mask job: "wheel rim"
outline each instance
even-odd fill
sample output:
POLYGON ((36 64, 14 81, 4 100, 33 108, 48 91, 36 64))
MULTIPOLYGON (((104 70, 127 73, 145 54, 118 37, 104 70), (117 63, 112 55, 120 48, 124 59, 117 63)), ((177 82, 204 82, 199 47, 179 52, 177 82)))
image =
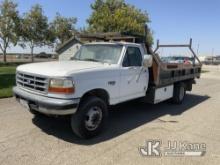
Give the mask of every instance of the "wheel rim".
POLYGON ((91 107, 87 113, 86 115, 85 122, 85 126, 87 130, 92 131, 96 130, 99 126, 102 120, 102 112, 101 108, 100 108, 96 106, 95 107, 91 107))
POLYGON ((180 87, 180 91, 179 98, 181 100, 183 100, 185 93, 185 91, 184 87, 180 87))

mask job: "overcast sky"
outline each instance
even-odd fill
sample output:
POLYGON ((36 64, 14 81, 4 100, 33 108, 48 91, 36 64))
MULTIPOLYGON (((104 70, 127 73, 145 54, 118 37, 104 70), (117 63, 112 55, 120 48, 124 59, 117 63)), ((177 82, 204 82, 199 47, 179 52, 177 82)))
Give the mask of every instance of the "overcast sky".
MULTIPOLYGON (((130 3, 143 10, 148 12, 151 22, 150 26, 154 33, 155 44, 156 43, 156 39, 160 39, 162 43, 188 43, 189 38, 193 37, 193 46, 196 51, 199 44, 199 55, 210 55, 214 49, 214 54, 220 54, 220 9, 220 0, 126 0, 126 2, 130 3)), ((91 13, 90 5, 94 0, 18 0, 16 1, 19 5, 19 9, 20 13, 26 12, 34 4, 38 3, 42 5, 45 13, 49 18, 49 20, 52 20, 57 12, 64 16, 73 16, 78 18, 77 27, 78 28, 87 26, 86 20, 91 13)), ((20 48, 13 48, 13 46, 9 52, 24 51, 20 48)), ((43 49, 37 48, 36 52, 47 51, 49 49, 43 49)), ((25 52, 29 51, 28 48, 25 52)))

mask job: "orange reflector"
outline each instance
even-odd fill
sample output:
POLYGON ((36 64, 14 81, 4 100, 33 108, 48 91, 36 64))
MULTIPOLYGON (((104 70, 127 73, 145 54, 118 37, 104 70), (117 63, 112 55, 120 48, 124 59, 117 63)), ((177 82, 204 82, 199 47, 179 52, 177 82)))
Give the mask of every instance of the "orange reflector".
POLYGON ((49 87, 48 92, 57 93, 70 94, 74 93, 74 88, 61 88, 49 87))

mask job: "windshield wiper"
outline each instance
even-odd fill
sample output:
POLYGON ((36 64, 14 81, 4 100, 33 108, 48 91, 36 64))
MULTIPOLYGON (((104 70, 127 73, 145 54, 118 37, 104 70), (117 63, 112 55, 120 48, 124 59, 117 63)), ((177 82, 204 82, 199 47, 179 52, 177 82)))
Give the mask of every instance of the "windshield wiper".
POLYGON ((87 58, 88 59, 80 59, 83 61, 87 61, 98 62, 102 62, 100 60, 87 58))

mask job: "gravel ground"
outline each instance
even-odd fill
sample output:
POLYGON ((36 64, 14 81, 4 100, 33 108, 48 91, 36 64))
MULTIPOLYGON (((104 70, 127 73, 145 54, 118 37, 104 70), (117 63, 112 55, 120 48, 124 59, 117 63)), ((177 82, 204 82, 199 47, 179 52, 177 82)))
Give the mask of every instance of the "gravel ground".
POLYGON ((56 165, 65 164, 77 165, 86 164, 113 164, 126 164, 130 165, 137 164, 193 164, 216 165, 220 164, 220 73, 219 69, 207 68, 212 72, 205 73, 193 88, 192 92, 188 93, 187 97, 182 105, 173 105, 167 102, 156 105, 151 105, 132 102, 117 106, 110 113, 109 128, 105 130, 103 134, 91 140, 79 140, 71 131, 68 118, 51 118, 44 116, 34 117, 18 104, 17 104, 13 98, 0 100, 0 164, 3 165, 50 164, 56 165), (139 152, 139 147, 144 146, 145 141, 150 139, 160 139, 162 142, 162 148, 166 146, 168 140, 173 141, 187 141, 191 143, 206 143, 206 154, 202 157, 165 157, 155 158, 142 156, 139 152))

